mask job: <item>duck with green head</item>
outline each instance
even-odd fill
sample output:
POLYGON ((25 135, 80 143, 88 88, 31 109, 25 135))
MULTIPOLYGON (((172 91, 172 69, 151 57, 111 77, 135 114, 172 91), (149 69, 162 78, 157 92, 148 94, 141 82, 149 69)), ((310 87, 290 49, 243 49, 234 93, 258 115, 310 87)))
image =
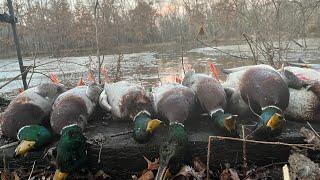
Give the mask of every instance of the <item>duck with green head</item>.
POLYGON ((67 91, 60 95, 54 103, 50 119, 50 123, 53 130, 56 134, 60 134, 60 138, 59 142, 57 146, 57 156, 56 158, 57 170, 55 174, 54 179, 60 180, 62 179, 66 179, 69 173, 78 168, 84 165, 85 160, 87 155, 85 146, 86 142, 84 135, 82 133, 85 129, 92 114, 97 105, 99 100, 99 96, 103 89, 95 81, 91 73, 89 80, 91 81, 88 86, 80 85, 67 91))
POLYGON ((64 127, 61 131, 61 136, 57 146, 57 151, 56 162, 57 168, 53 179, 56 180, 65 180, 71 172, 73 172, 84 166, 87 159, 86 139, 82 133, 82 128, 77 125, 78 124, 74 124, 64 127))
POLYGON ((286 109, 285 113, 288 119, 302 122, 319 123, 320 121, 319 116, 320 118, 320 72, 310 68, 302 68, 298 67, 286 66, 284 70, 291 72, 302 81, 307 83, 307 87, 302 87, 301 89, 289 88, 290 94, 289 104, 287 109, 286 109))
POLYGON ((16 98, 13 99, 3 113, 0 114, 0 119, 2 134, 7 137, 16 138, 19 130, 25 126, 36 124, 45 124, 46 117, 48 117, 51 111, 53 103, 58 96, 66 90, 63 85, 57 82, 51 82, 49 83, 43 83, 37 86, 28 89, 19 94, 16 98))
POLYGON ((37 125, 27 125, 29 126, 25 126, 20 129, 17 135, 17 139, 21 142, 20 143, 15 150, 15 155, 18 156, 25 156, 29 151, 43 147, 51 142, 53 138, 52 134, 50 133, 48 129, 43 126, 37 125))
POLYGON ((227 99, 226 94, 223 87, 218 81, 207 75, 203 74, 198 74, 193 71, 186 73, 186 74, 182 83, 184 85, 191 88, 195 93, 197 100, 198 104, 201 106, 202 110, 210 116, 214 125, 222 130, 227 133, 227 135, 233 136, 237 135, 236 128, 236 121, 237 115, 233 115, 229 113, 223 113, 227 105, 227 99))
POLYGON ((114 83, 105 83, 104 91, 101 93, 99 102, 101 107, 106 110, 112 113, 114 119, 121 120, 130 118, 134 121, 133 130, 133 136, 136 141, 140 143, 144 143, 148 141, 151 137, 154 130, 160 125, 161 121, 152 118, 152 114, 153 110, 149 95, 148 94, 143 87, 136 84, 125 81, 121 81, 114 83))
POLYGON ((76 124, 84 130, 88 122, 90 117, 94 111, 98 103, 100 93, 102 92, 102 88, 94 82, 90 82, 89 86, 78 86, 67 91, 60 95, 56 100, 53 106, 51 115, 50 120, 50 124, 53 130, 58 135, 64 127, 72 124, 76 124))
POLYGON ((289 89, 286 81, 284 80, 282 75, 269 65, 257 65, 255 66, 249 66, 226 70, 224 71, 229 73, 226 81, 223 85, 225 88, 228 98, 228 109, 233 113, 246 117, 254 113, 259 115, 259 121, 256 126, 254 133, 255 138, 266 138, 275 136, 280 134, 285 124, 285 120, 283 116, 283 111, 287 108, 289 101, 289 89))
POLYGON ((27 152, 33 149, 39 148, 44 145, 48 143, 51 139, 49 131, 42 126, 37 126, 48 124, 47 119, 51 111, 53 103, 59 95, 65 91, 65 89, 63 85, 59 83, 58 79, 56 78, 52 78, 52 82, 47 83, 43 83, 37 86, 28 89, 19 94, 14 100, 12 100, 7 108, 4 112, 0 114, 0 118, 2 134, 7 137, 14 138, 18 138, 22 143, 17 147, 16 151, 16 155, 26 155, 27 152))
POLYGON ((191 89, 180 84, 166 84, 156 88, 153 94, 153 104, 155 109, 159 116, 169 122, 169 127, 168 132, 163 141, 160 148, 160 166, 157 174, 155 180, 165 179, 168 174, 174 174, 178 173, 184 162, 184 158, 187 148, 188 138, 187 133, 184 126, 184 122, 189 118, 195 107, 195 103, 196 98, 194 93, 191 89))

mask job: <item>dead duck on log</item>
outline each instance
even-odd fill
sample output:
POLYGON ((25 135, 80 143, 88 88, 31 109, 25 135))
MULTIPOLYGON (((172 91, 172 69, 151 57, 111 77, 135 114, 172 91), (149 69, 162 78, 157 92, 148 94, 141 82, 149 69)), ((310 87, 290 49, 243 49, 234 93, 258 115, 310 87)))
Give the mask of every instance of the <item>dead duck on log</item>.
MULTIPOLYGON (((54 176, 54 180, 62 180, 67 178, 68 174, 79 168, 83 166, 86 160, 87 155, 86 148, 86 139, 82 133, 86 126, 89 118, 92 114, 95 108, 98 103, 100 94, 102 92, 102 88, 98 85, 91 74, 91 75, 87 77, 91 77, 90 82, 88 86, 81 85, 67 91, 60 95, 55 101, 51 115, 50 122, 52 128, 55 133, 61 135, 57 146, 57 150, 56 161, 57 169, 54 176)), ((79 83, 83 83, 80 80, 79 83)))
POLYGON ((300 79, 308 83, 309 85, 300 89, 296 89, 290 88, 290 97, 289 104, 285 112, 286 116, 288 116, 288 119, 292 120, 305 122, 308 121, 312 123, 320 123, 320 72, 310 68, 303 68, 288 66, 283 68, 293 73, 300 79))
POLYGON ((55 160, 57 167, 53 179, 56 180, 66 180, 69 174, 70 173, 78 170, 84 166, 87 159, 87 148, 86 139, 82 133, 82 128, 81 128, 76 124, 71 124, 73 125, 66 126, 61 130, 61 134, 60 139, 57 146, 56 153, 56 160, 55 160))
POLYGON ((58 97, 53 105, 53 109, 51 114, 50 123, 52 128, 56 134, 60 134, 61 130, 66 126, 73 124, 77 124, 81 129, 85 129, 88 120, 90 116, 94 110, 99 101, 99 97, 102 91, 102 89, 99 85, 92 81, 88 86, 78 86, 65 92, 58 97))
POLYGON ((226 94, 222 85, 218 81, 207 75, 203 74, 198 74, 193 71, 189 71, 185 76, 183 80, 182 85, 189 87, 193 90, 197 98, 197 103, 201 106, 202 110, 210 116, 214 125, 214 126, 218 127, 232 137, 237 135, 236 128, 236 121, 237 115, 233 115, 229 113, 225 113, 225 109, 227 105, 227 99, 226 94))
POLYGON ((287 83, 281 75, 281 74, 268 65, 258 65, 254 66, 249 66, 225 70, 229 74, 226 81, 223 85, 229 98, 228 107, 231 113, 238 114, 242 116, 247 116, 253 113, 252 111, 260 117, 255 129, 254 134, 255 138, 261 138, 272 137, 280 134, 285 124, 285 121, 283 116, 283 112, 287 107, 289 103, 289 89, 287 83))
POLYGON ((160 166, 157 174, 155 180, 165 179, 168 174, 174 174, 178 173, 184 162, 184 158, 186 151, 188 140, 187 133, 184 126, 184 123, 191 114, 192 111, 195 107, 195 102, 196 98, 194 93, 191 89, 180 84, 165 84, 154 89, 153 95, 153 102, 154 108, 156 112, 160 117, 169 122, 169 128, 168 133, 161 144, 160 151, 160 166))
POLYGON ((302 62, 296 63, 288 62, 289 65, 295 67, 306 68, 313 69, 317 71, 320 71, 320 64, 313 64, 302 62))
POLYGON ((101 94, 99 100, 100 106, 107 111, 111 112, 115 120, 116 119, 123 120, 128 118, 133 120, 134 124, 133 131, 133 138, 139 143, 146 143, 152 136, 153 131, 160 125, 161 121, 157 119, 152 118, 153 114, 153 110, 150 98, 145 89, 141 86, 130 82, 124 81, 120 81, 115 83, 105 83, 104 90, 101 94))
POLYGON ((45 118, 49 116, 54 102, 59 95, 65 91, 64 85, 60 84, 55 75, 51 75, 52 82, 47 83, 43 83, 35 87, 26 90, 21 93, 13 100, 11 102, 7 108, 0 116, 2 134, 7 137, 13 138, 17 138, 20 142, 19 146, 16 149, 16 155, 25 155, 29 151, 36 148, 40 147, 50 142, 50 137, 48 137, 48 132, 45 127, 39 125, 47 124, 49 122, 44 122, 45 118))

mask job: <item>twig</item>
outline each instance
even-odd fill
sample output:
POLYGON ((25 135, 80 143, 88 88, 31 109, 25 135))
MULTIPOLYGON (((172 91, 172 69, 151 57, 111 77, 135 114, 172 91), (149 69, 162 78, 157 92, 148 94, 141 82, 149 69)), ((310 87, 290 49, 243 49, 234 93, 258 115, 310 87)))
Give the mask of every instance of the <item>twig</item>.
POLYGON ((133 133, 133 130, 129 130, 131 131, 127 131, 123 132, 110 135, 110 137, 115 137, 129 134, 133 133))
POLYGON ((259 170, 263 170, 272 166, 281 165, 288 163, 289 162, 280 162, 276 163, 272 163, 261 167, 259 167, 256 169, 254 170, 256 171, 251 171, 242 179, 244 180, 248 179, 250 176, 256 172, 261 171, 259 170))
POLYGON ((315 134, 316 136, 320 138, 320 136, 317 131, 313 128, 309 122, 307 120, 307 123, 308 125, 315 134))
POLYGON ((36 64, 36 55, 33 60, 32 72, 28 82, 27 84, 29 88, 29 86, 31 81, 34 74, 34 72, 36 64))
POLYGON ((254 111, 251 106, 250 100, 248 95, 247 93, 247 97, 248 105, 250 110, 253 114, 261 119, 262 119, 261 116, 254 111))
POLYGON ((99 11, 98 5, 99 7, 99 2, 100 1, 96 0, 94 11, 95 25, 95 32, 96 48, 97 48, 96 53, 97 58, 98 62, 98 81, 100 85, 101 83, 101 64, 100 57, 99 42, 99 38, 98 23, 99 13, 98 9, 99 11))
POLYGON ((103 146, 103 143, 101 143, 100 146, 98 158, 98 164, 100 164, 101 160, 101 154, 103 146))
POLYGON ((253 56, 254 63, 257 65, 257 60, 254 50, 253 50, 251 42, 252 42, 252 40, 251 38, 249 42, 249 37, 245 34, 243 32, 243 35, 248 44, 253 56))
POLYGON ((208 139, 207 154, 207 168, 206 166, 207 170, 206 174, 207 178, 205 179, 209 180, 209 176, 210 172, 209 174, 210 165, 210 161, 211 147, 211 138, 210 135, 208 139))
POLYGON ((30 174, 28 178, 28 180, 30 180, 35 166, 36 161, 34 161, 30 174))
POLYGON ((246 138, 245 140, 246 135, 245 137, 244 125, 242 125, 242 131, 243 143, 242 147, 243 145, 242 149, 243 147, 243 176, 246 176, 247 172, 247 161, 246 146, 246 138))
POLYGON ((19 144, 19 141, 14 141, 16 142, 12 142, 8 144, 6 144, 0 147, 0 150, 8 148, 19 144))
POLYGON ((248 59, 248 57, 234 55, 230 53, 223 51, 215 47, 213 47, 197 38, 196 39, 197 41, 204 45, 209 47, 222 53, 236 58, 244 59, 248 59))
MULTIPOLYGON (((311 144, 293 144, 281 142, 277 141, 279 142, 260 141, 252 140, 245 139, 246 143, 254 143, 259 144, 276 145, 280 145, 294 147, 298 147, 312 150, 316 150, 315 146, 311 144)), ((208 137, 217 140, 225 140, 238 141, 242 142, 245 140, 238 138, 229 137, 217 136, 210 136, 208 137)))
POLYGON ((289 169, 286 163, 282 168, 283 172, 283 180, 290 180, 290 176, 289 169))
POLYGON ((4 172, 7 172, 7 168, 6 155, 4 152, 4 149, 3 151, 3 164, 4 172))
POLYGON ((30 71, 30 68, 29 67, 25 69, 25 71, 14 77, 2 85, 0 86, 0 90, 1 89, 9 84, 17 79, 21 76, 25 74, 29 71, 30 71))

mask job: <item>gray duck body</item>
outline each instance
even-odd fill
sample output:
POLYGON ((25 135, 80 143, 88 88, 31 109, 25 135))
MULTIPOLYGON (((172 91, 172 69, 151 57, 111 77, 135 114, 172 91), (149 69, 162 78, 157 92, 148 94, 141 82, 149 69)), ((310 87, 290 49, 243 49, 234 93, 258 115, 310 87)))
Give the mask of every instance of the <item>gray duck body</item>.
POLYGON ((160 117, 164 118, 170 123, 181 123, 183 124, 191 115, 195 107, 196 99, 194 92, 189 88, 180 84, 164 84, 154 89, 153 96, 153 104, 155 111, 160 117))
POLYGON ((203 111, 209 114, 213 113, 219 110, 225 111, 224 110, 227 104, 226 94, 224 90, 224 89, 220 83, 211 77, 207 75, 194 73, 195 72, 188 72, 185 77, 182 83, 182 85, 186 86, 192 89, 197 97, 197 101, 200 105, 203 111))
POLYGON ((228 109, 233 113, 241 115, 245 115, 252 114, 249 105, 250 105, 253 110, 258 113, 262 110, 268 107, 276 107, 282 111, 283 111, 287 108, 289 101, 289 90, 286 82, 279 72, 278 72, 270 66, 266 65, 257 65, 255 66, 250 66, 238 68, 237 70, 229 74, 226 81, 223 85, 227 90, 229 98, 228 109), (228 89, 232 89, 232 93, 228 93, 228 89))
POLYGON ((285 113, 289 120, 301 121, 303 122, 307 121, 319 123, 320 121, 320 72, 312 69, 307 68, 291 67, 289 66, 284 68, 294 73, 298 77, 302 80, 311 83, 311 86, 306 88, 304 87, 300 89, 296 89, 290 88, 290 96, 289 105, 285 112, 285 113))

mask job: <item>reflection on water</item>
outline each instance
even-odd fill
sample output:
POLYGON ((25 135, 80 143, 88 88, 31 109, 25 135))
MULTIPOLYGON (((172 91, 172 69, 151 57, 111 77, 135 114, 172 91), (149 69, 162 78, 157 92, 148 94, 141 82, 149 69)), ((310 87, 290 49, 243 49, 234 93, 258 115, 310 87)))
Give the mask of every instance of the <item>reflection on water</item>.
MULTIPOLYGON (((121 75, 120 80, 126 80, 137 83, 141 83, 143 86, 148 87, 157 86, 162 83, 173 82, 177 80, 177 78, 182 78, 184 73, 183 71, 180 52, 170 51, 172 52, 163 52, 159 53, 151 52, 124 54, 120 64, 121 75)), ((37 58, 35 65, 46 64, 36 68, 36 71, 44 74, 55 73, 59 76, 62 82, 66 82, 69 84, 75 85, 81 75, 85 79, 88 68, 97 69, 96 57, 91 57, 86 56, 82 57, 66 57, 61 59, 47 58, 37 58)), ((208 62, 209 61, 213 62, 219 70, 222 68, 228 68, 252 64, 251 59, 238 59, 223 55, 209 48, 199 48, 188 51, 183 58, 185 70, 192 68, 199 73, 211 74, 208 62)), ((0 60, 0 86, 13 77, 19 74, 18 63, 15 59, 0 60)), ((100 59, 103 59, 103 65, 107 67, 110 78, 114 80, 116 76, 119 55, 106 55, 100 59)), ((10 92, 17 93, 17 89, 23 87, 20 79, 18 79, 0 90, 0 95, 6 94, 10 92)), ((235 54, 237 49, 238 54, 245 55, 250 55, 248 48, 241 46, 235 45, 232 50, 231 46, 220 47, 235 54)), ((49 81, 48 78, 40 74, 34 74, 30 83, 30 87, 43 82, 49 81)), ((300 56, 301 52, 299 50, 296 55, 290 53, 291 60, 297 60, 300 56)), ((319 51, 318 53, 306 56, 309 60, 320 57, 319 51)), ((25 66, 31 65, 34 63, 32 59, 24 59, 25 66)), ((219 78, 223 80, 225 77, 219 72, 219 78)), ((30 79, 31 73, 27 74, 30 79)))

